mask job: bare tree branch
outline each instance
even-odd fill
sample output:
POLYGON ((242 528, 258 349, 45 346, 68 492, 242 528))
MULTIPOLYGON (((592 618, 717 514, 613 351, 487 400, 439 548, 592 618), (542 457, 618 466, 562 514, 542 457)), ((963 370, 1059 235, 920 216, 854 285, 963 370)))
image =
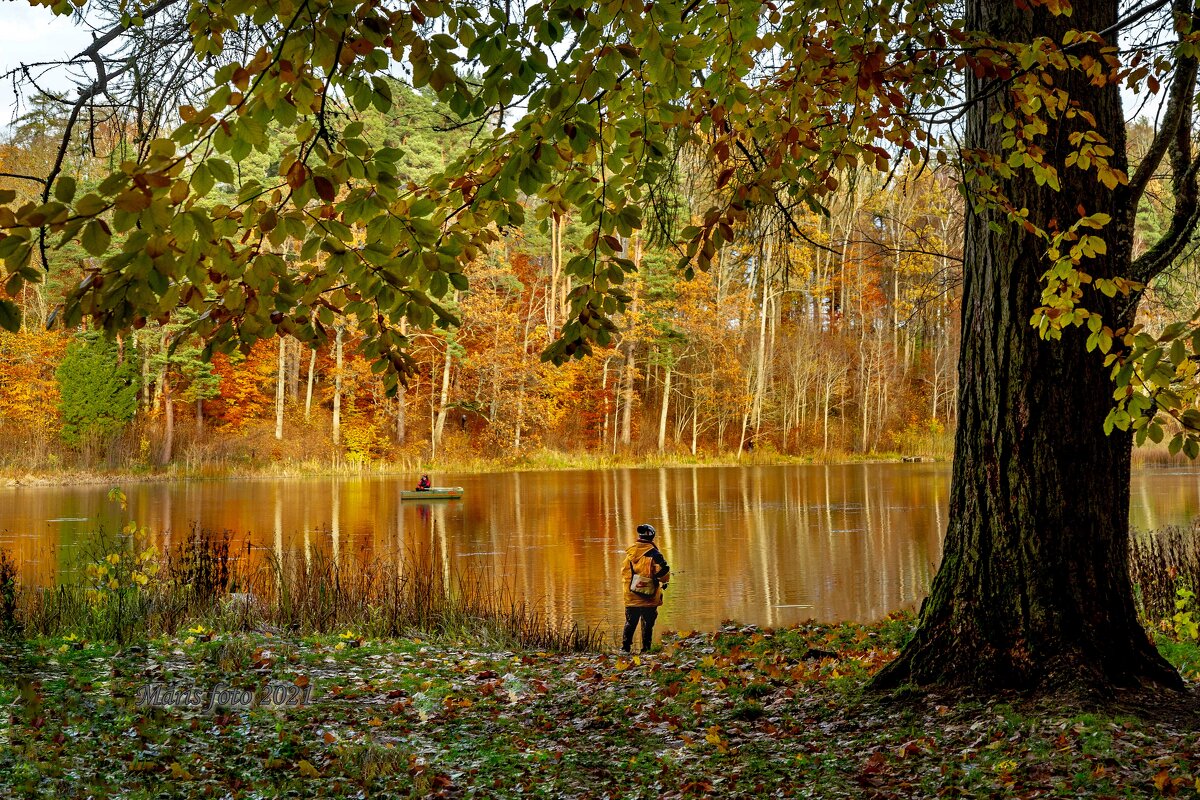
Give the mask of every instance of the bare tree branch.
MULTIPOLYGON (((1197 202, 1200 192, 1197 182, 1200 160, 1195 157, 1191 141, 1193 115, 1192 108, 1196 87, 1197 70, 1200 66, 1195 56, 1180 59, 1173 79, 1168 107, 1163 124, 1151 145, 1150 149, 1130 184, 1130 191, 1125 202, 1125 223, 1131 230, 1135 219, 1138 202, 1163 155, 1169 151, 1173 179, 1174 211, 1169 229, 1160 239, 1132 264, 1131 277, 1144 284, 1163 271, 1187 247, 1200 221, 1200 210, 1197 202)), ((1175 0, 1172 10, 1196 23, 1196 17, 1191 0, 1175 0)))
MULTIPOLYGON (((1168 96, 1168 100, 1162 124, 1126 188, 1126 222, 1131 225, 1140 199, 1180 128, 1186 116, 1190 118, 1189 110, 1194 93, 1197 63, 1194 58, 1182 58, 1174 72, 1168 96)), ((1174 10, 1186 16, 1191 16, 1190 0, 1175 0, 1174 10)))

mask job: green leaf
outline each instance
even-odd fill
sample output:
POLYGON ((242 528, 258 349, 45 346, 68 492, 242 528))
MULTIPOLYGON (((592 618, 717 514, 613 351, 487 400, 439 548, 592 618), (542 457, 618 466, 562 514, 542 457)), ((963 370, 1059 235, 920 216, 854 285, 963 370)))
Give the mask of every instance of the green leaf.
POLYGON ((1156 423, 1152 423, 1145 429, 1150 440, 1157 444, 1162 442, 1164 435, 1162 427, 1156 423))
POLYGON ((76 213, 80 216, 88 217, 95 216, 104 211, 108 204, 106 200, 96 193, 89 193, 80 199, 75 207, 76 213))
POLYGON ((88 253, 97 256, 101 256, 107 251, 111 241, 111 236, 103 220, 93 219, 85 226, 80 240, 82 245, 88 253))
POLYGON ((232 184, 235 182, 235 174, 231 165, 223 159, 219 158, 210 158, 205 162, 213 176, 218 182, 232 184))
POLYGON ((56 181, 54 192, 56 199, 64 203, 69 203, 73 200, 76 189, 76 182, 74 178, 69 176, 62 176, 56 181))
POLYGON ((21 325, 21 314, 20 310, 16 304, 8 300, 0 299, 0 327, 13 333, 17 333, 20 329, 21 325))
POLYGON ((1159 342, 1167 342, 1175 339, 1181 335, 1189 326, 1189 322, 1185 321, 1176 321, 1166 326, 1158 339, 1159 342))
POLYGON ((433 272, 430 277, 430 294, 435 297, 440 297, 444 296, 448 288, 448 282, 446 274, 442 272, 433 272))

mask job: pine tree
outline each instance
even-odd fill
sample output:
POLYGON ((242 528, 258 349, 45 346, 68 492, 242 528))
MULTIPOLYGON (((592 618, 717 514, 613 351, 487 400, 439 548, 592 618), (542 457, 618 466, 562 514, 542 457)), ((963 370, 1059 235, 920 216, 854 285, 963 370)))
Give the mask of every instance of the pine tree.
POLYGON ((120 348, 117 342, 100 334, 88 332, 80 335, 68 348, 65 356, 56 373, 60 391, 60 413, 63 421, 62 436, 71 446, 80 446, 89 442, 109 440, 133 419, 137 405, 137 394, 140 388, 138 361, 130 348, 120 348))

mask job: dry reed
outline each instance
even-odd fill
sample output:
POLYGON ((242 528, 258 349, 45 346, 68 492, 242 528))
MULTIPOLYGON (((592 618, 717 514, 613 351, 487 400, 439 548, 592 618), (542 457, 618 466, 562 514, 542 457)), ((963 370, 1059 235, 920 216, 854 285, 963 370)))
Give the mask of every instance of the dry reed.
MULTIPOLYGON (((147 585, 111 592, 100 605, 87 586, 71 582, 48 588, 21 587, 18 579, 11 604, 12 629, 36 636, 75 634, 122 642, 141 636, 172 635, 196 623, 218 631, 264 630, 301 635, 351 631, 372 638, 415 637, 462 641, 499 647, 548 651, 583 651, 599 649, 605 640, 601 630, 555 619, 542 606, 528 601, 485 570, 445 570, 439 562, 409 552, 394 559, 335 559, 323 553, 270 555, 253 566, 245 554, 231 552, 230 535, 193 530, 192 535, 160 561, 160 572, 147 585)), ((0 614, 7 607, 0 596, 0 614)))

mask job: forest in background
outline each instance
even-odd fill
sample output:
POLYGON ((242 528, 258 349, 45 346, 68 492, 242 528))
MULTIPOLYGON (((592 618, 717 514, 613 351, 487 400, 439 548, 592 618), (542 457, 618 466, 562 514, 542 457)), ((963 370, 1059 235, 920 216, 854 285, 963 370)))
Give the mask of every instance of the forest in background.
MULTIPOLYGON (((958 343, 962 210, 952 167, 917 163, 890 175, 847 169, 823 207, 766 210, 738 228, 712 268, 686 281, 673 266, 682 251, 677 241, 621 240, 620 247, 639 267, 626 289, 633 299, 610 347, 557 367, 540 359, 565 320, 574 280, 565 266, 583 247, 587 231, 568 217, 532 213, 466 271, 470 286, 454 287, 446 303, 462 325, 408 332, 417 376, 393 399, 357 349, 355 327, 339 318, 331 346, 314 351, 288 336, 260 342, 246 352, 205 360, 187 315, 154 321, 118 340, 51 325, 58 296, 78 282, 107 242, 72 243, 54 252, 45 283, 24 283, 14 299, 24 311, 19 333, 0 332, 0 465, 12 472, 64 469, 146 469, 173 464, 192 470, 288 465, 520 463, 550 456, 609 459, 803 456, 830 459, 879 453, 947 457, 953 437, 958 343)), ((431 97, 395 83, 393 109, 360 114, 370 141, 400 150, 406 180, 416 184, 435 174, 469 143, 473 130, 452 126, 431 97)), ((668 232, 691 224, 730 179, 698 154, 681 151, 658 204, 668 232)), ((0 147, 0 172, 36 173, 58 147, 63 122, 45 102, 21 118, 0 147)), ((117 165, 133 137, 116 122, 91 126, 72 147, 71 171, 83 187, 117 165)), ((285 131, 275 131, 275 150, 246 154, 234 175, 218 176, 210 202, 235 206, 244 186, 277 174, 285 131)), ((1195 293, 1168 275, 1142 306, 1147 325, 1191 302, 1195 293)), ((1150 240, 1167 224, 1172 206, 1164 185, 1139 214, 1139 228, 1150 240)), ((1130 125, 1130 148, 1145 147, 1149 127, 1130 125)), ((33 196, 36 185, 0 178, 0 186, 33 196)))

